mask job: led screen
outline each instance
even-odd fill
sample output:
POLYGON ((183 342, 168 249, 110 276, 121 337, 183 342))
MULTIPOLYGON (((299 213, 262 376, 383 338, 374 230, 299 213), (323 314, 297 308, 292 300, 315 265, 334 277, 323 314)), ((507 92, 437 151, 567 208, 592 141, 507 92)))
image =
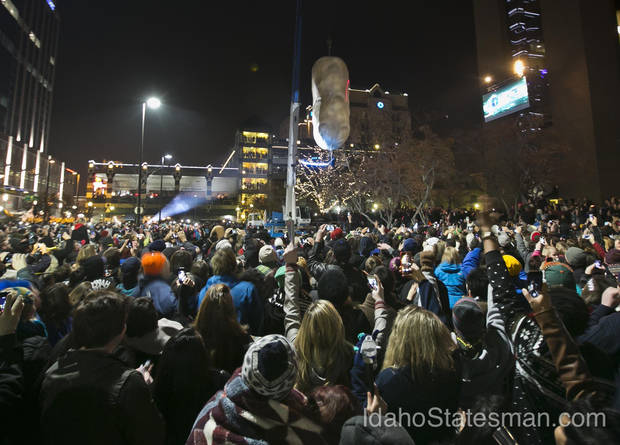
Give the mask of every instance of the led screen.
POLYGON ((522 76, 520 79, 499 88, 495 91, 488 93, 483 96, 483 101, 484 121, 488 122, 529 107, 529 101, 526 78, 522 76))

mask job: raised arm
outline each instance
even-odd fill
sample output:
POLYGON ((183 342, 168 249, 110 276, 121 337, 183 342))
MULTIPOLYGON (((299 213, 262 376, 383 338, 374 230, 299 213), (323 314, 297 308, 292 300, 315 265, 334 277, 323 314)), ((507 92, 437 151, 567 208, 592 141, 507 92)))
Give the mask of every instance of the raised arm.
POLYGON ((301 313, 298 300, 301 286, 299 274, 297 268, 297 250, 293 244, 289 244, 285 251, 283 257, 286 267, 284 290, 285 291, 284 310, 285 315, 284 320, 285 335, 290 342, 294 343, 300 327, 301 321, 301 313))

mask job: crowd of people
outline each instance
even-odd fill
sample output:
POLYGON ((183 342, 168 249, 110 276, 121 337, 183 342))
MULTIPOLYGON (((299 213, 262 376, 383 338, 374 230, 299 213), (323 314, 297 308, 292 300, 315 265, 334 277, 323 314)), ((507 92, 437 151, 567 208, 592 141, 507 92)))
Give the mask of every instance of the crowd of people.
POLYGON ((272 236, 263 228, 168 221, 138 226, 132 223, 76 221, 73 225, 0 223, 0 444, 331 444, 620 444, 620 200, 614 198, 600 205, 579 201, 525 203, 511 216, 489 211, 432 209, 429 222, 355 225, 348 223, 302 229, 293 240, 272 236))

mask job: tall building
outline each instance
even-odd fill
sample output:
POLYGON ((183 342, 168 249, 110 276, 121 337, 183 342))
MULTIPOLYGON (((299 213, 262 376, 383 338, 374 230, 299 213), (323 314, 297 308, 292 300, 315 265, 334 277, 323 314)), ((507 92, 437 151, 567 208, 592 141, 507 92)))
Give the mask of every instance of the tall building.
POLYGON ((618 43, 618 25, 616 9, 612 0, 480 0, 474 0, 478 66, 481 82, 503 82, 511 77, 517 60, 521 62, 527 79, 531 108, 516 118, 540 117, 545 125, 551 125, 555 136, 559 138, 563 151, 561 170, 556 178, 563 196, 599 199, 612 195, 617 191, 614 166, 617 170, 620 135, 619 116, 615 108, 619 98, 618 43))
POLYGON ((60 23, 55 4, 52 0, 0 0, 0 161, 2 165, 0 173, 0 188, 4 189, 1 206, 12 210, 21 209, 33 202, 46 196, 59 208, 73 199, 77 173, 65 168, 65 163, 52 159, 47 153, 58 45, 60 23))
POLYGON ((52 102, 59 33, 59 20, 53 0, 0 0, 0 133, 7 137, 14 137, 14 142, 21 145, 27 144, 28 148, 46 152, 51 118, 52 102))

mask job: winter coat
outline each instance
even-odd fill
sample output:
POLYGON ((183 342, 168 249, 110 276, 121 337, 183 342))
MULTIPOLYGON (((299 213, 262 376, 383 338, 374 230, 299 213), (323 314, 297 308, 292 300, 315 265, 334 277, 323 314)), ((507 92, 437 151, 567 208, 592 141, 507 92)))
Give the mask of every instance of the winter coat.
POLYGON ((212 285, 223 283, 229 287, 237 314, 237 318, 240 324, 249 325, 251 335, 260 335, 262 330, 264 314, 263 311, 263 304, 256 288, 252 283, 245 281, 240 281, 236 278, 232 276, 220 275, 213 275, 207 282, 207 283, 200 292, 198 298, 198 308, 199 308, 205 296, 206 292, 212 285))
POLYGON ((450 304, 451 309, 457 301, 465 295, 467 294, 465 283, 467 282, 461 270, 461 266, 443 262, 435 270, 435 276, 447 287, 450 304))
POLYGON ((176 297, 172 291, 170 285, 160 277, 152 277, 146 276, 140 280, 138 296, 146 296, 152 299, 155 307, 160 316, 169 318, 175 313, 177 306, 177 301, 176 297))

